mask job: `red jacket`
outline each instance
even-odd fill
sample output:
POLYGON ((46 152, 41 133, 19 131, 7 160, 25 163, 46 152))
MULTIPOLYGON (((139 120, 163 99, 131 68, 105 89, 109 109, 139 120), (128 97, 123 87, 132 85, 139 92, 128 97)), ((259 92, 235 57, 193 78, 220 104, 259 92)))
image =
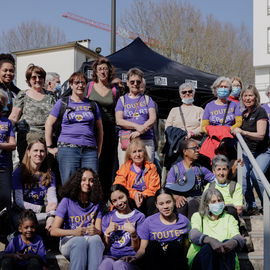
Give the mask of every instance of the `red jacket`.
POLYGON ((207 131, 209 135, 202 145, 200 152, 202 154, 208 157, 212 160, 212 158, 216 155, 215 151, 219 146, 223 138, 233 138, 232 134, 231 136, 231 131, 230 127, 226 126, 218 126, 208 125, 206 128, 207 131))
MULTIPOLYGON (((134 182, 136 178, 137 174, 131 170, 132 161, 130 160, 129 160, 121 166, 119 170, 117 171, 117 175, 113 184, 120 184, 127 188, 129 192, 130 198, 134 199, 137 190, 133 188, 134 182)), ((146 171, 144 175, 144 179, 146 187, 144 191, 141 191, 145 198, 146 197, 154 196, 156 192, 160 187, 160 178, 157 172, 156 166, 152 163, 146 160, 144 164, 146 171)))

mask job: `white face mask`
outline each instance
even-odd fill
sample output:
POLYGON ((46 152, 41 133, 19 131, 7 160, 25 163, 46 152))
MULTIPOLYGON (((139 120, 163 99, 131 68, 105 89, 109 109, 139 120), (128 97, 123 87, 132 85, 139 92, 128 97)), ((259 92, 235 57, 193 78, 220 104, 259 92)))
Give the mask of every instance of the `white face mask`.
POLYGON ((189 98, 191 99, 182 99, 182 101, 183 103, 188 105, 193 103, 194 102, 194 98, 189 98))

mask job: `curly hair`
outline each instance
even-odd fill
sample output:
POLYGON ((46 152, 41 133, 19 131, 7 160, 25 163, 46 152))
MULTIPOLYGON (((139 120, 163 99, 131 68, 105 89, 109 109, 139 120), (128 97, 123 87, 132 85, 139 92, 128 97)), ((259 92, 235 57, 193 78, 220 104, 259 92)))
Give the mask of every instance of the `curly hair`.
POLYGON ((97 83, 98 82, 97 71, 97 66, 102 64, 106 64, 109 70, 108 78, 108 82, 111 83, 111 82, 114 78, 115 74, 115 72, 114 68, 108 59, 102 57, 98 59, 92 64, 93 75, 92 73, 92 80, 97 83))
POLYGON ((90 192, 89 193, 89 200, 93 203, 95 204, 103 200, 103 193, 100 181, 98 176, 93 169, 89 168, 80 168, 73 174, 69 177, 68 181, 64 184, 59 192, 60 198, 65 198, 63 197, 69 198, 74 201, 79 201, 79 196, 81 189, 81 185, 82 177, 85 171, 90 171, 93 175, 94 181, 93 186, 90 192))
POLYGON ((14 57, 10 54, 6 54, 2 53, 1 55, 0 53, 0 69, 4 63, 9 63, 13 65, 14 68, 15 66, 15 61, 14 57))
POLYGON ((38 227, 38 223, 39 225, 36 215, 32 209, 25 209, 20 213, 19 220, 19 226, 22 226, 24 222, 24 221, 29 220, 31 220, 33 223, 34 221, 35 227, 38 227))
POLYGON ((41 177, 41 183, 43 187, 47 186, 51 183, 53 178, 51 168, 50 170, 49 165, 47 157, 47 151, 46 144, 43 138, 39 138, 30 142, 27 147, 24 157, 20 166, 20 170, 21 182, 24 184, 29 184, 38 182, 40 177, 41 177), (45 151, 46 156, 40 167, 38 172, 34 171, 32 167, 31 166, 31 160, 28 154, 35 143, 39 143, 43 144, 45 151), (41 176, 39 177, 36 176, 41 176))

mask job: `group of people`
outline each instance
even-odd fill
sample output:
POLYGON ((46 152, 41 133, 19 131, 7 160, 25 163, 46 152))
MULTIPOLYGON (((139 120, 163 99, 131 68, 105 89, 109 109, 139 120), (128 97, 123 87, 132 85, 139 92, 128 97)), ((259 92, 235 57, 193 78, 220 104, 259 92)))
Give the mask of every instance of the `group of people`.
POLYGON ((211 86, 217 99, 207 104, 204 110, 194 105, 195 87, 186 83, 179 87, 179 94, 183 105, 172 109, 166 122, 166 137, 172 136, 179 159, 168 167, 168 173, 162 181, 154 163, 155 151, 155 133, 153 127, 157 120, 157 105, 145 92, 145 82, 142 71, 134 67, 127 72, 127 93, 123 94, 114 82, 114 68, 106 58, 100 58, 94 62, 92 80, 90 83, 84 73, 76 72, 71 75, 68 81, 70 90, 59 97, 59 82, 48 83, 44 68, 32 64, 26 69, 26 80, 30 88, 19 92, 13 83, 16 62, 9 55, 0 55, 0 205, 2 209, 6 207, 11 213, 14 226, 19 229, 13 235, 2 255, 2 269, 15 269, 18 266, 39 269, 44 264, 49 236, 60 237, 59 251, 70 260, 70 269, 236 269, 239 265, 236 252, 245 245, 241 235, 239 216, 243 212, 243 193, 249 214, 259 213, 253 192, 253 186, 262 200, 263 187, 247 158, 244 156, 244 175, 242 187, 232 180, 238 160, 231 166, 229 159, 233 159, 236 144, 235 133, 241 133, 250 149, 265 172, 270 164, 268 115, 260 105, 259 93, 253 85, 245 89, 240 79, 235 77, 231 80, 222 76, 211 86), (17 147, 20 165, 13 171, 12 151, 17 147), (44 84, 56 91, 44 90, 44 84), (208 158, 211 162, 206 162, 200 157, 208 158), (13 194, 13 205, 11 206, 11 190, 13 194), (39 233, 48 240, 43 242, 39 233), (16 127, 17 136, 15 141, 14 127, 16 127))

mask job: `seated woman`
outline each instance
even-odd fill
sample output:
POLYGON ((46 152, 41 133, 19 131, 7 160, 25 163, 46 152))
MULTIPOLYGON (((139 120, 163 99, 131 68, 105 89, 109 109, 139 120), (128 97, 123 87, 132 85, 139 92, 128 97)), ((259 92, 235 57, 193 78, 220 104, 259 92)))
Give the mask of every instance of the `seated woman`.
POLYGON ((164 188, 160 188, 155 195, 156 207, 158 208, 159 212, 147 218, 143 224, 138 230, 141 240, 140 247, 135 256, 127 258, 128 261, 138 263, 142 259, 141 263, 144 269, 153 269, 157 270, 166 269, 188 269, 185 249, 187 241, 186 237, 189 230, 190 223, 188 219, 182 215, 176 212, 174 199, 172 193, 164 188))
POLYGON ((226 207, 227 212, 235 217, 236 220, 239 220, 238 215, 242 213, 243 205, 243 195, 241 186, 237 182, 228 180, 229 168, 229 162, 227 158, 223 155, 216 155, 212 161, 212 168, 215 175, 215 180, 211 183, 206 185, 205 190, 209 188, 214 188, 218 190, 222 193, 226 207))
POLYGON ((132 269, 136 268, 135 266, 126 262, 122 258, 126 256, 134 256, 140 245, 140 240, 137 233, 138 229, 142 224, 145 219, 144 215, 136 209, 132 209, 129 202, 129 193, 127 189, 123 186, 119 184, 115 184, 111 188, 110 200, 115 209, 104 216, 102 220, 102 230, 104 234, 105 241, 107 248, 107 252, 106 252, 102 262, 99 267, 99 270, 116 269, 132 269))
POLYGON ((97 269, 101 262, 104 248, 100 235, 102 234, 101 229, 102 207, 101 201, 102 199, 102 189, 97 174, 91 169, 83 168, 76 171, 69 179, 62 188, 60 195, 63 198, 57 208, 55 215, 55 219, 52 225, 51 235, 61 237, 60 244, 60 252, 66 257, 70 258, 70 269, 74 270, 91 269, 97 269))
MULTIPOLYGON (((21 165, 14 171, 12 179, 12 188, 14 192, 14 203, 21 209, 32 209, 36 214, 40 224, 46 224, 46 229, 50 231, 54 216, 54 212, 57 205, 57 201, 55 179, 54 175, 48 165, 47 158, 47 151, 44 139, 39 139, 33 141, 28 145, 21 165)), ((18 223, 16 219, 14 223, 18 223)))
POLYGON ((204 110, 200 107, 193 105, 195 93, 195 89, 193 85, 189 83, 182 83, 179 88, 179 93, 181 100, 183 104, 179 107, 172 108, 169 114, 165 124, 165 129, 170 126, 180 128, 187 132, 187 139, 192 138, 200 141, 202 137, 201 123, 204 110))
POLYGON ((125 162, 117 172, 117 175, 115 179, 114 184, 120 184, 127 188, 129 192, 130 198, 135 201, 135 207, 145 214, 150 215, 155 211, 154 199, 154 195, 156 191, 160 188, 160 178, 157 172, 156 166, 148 160, 148 155, 144 143, 139 138, 135 138, 128 147, 126 151, 125 162))
POLYGON ((237 222, 233 216, 225 212, 224 209, 225 204, 222 194, 216 189, 209 189, 203 193, 199 211, 192 216, 191 221, 191 230, 189 234, 192 243, 189 249, 187 256, 189 263, 190 269, 198 270, 215 269, 223 270, 228 269, 239 269, 239 262, 235 252, 237 248, 241 249, 244 244, 244 239, 240 236, 237 222))
POLYGON ((199 156, 199 152, 200 148, 197 142, 191 139, 189 140, 185 140, 181 143, 180 148, 180 152, 182 156, 183 160, 172 166, 168 174, 166 182, 166 188, 170 189, 173 193, 174 198, 176 202, 176 208, 178 212, 184 215, 190 219, 193 214, 198 211, 200 198, 202 194, 205 181, 210 182, 214 180, 215 176, 211 171, 204 167, 196 163, 199 156))

